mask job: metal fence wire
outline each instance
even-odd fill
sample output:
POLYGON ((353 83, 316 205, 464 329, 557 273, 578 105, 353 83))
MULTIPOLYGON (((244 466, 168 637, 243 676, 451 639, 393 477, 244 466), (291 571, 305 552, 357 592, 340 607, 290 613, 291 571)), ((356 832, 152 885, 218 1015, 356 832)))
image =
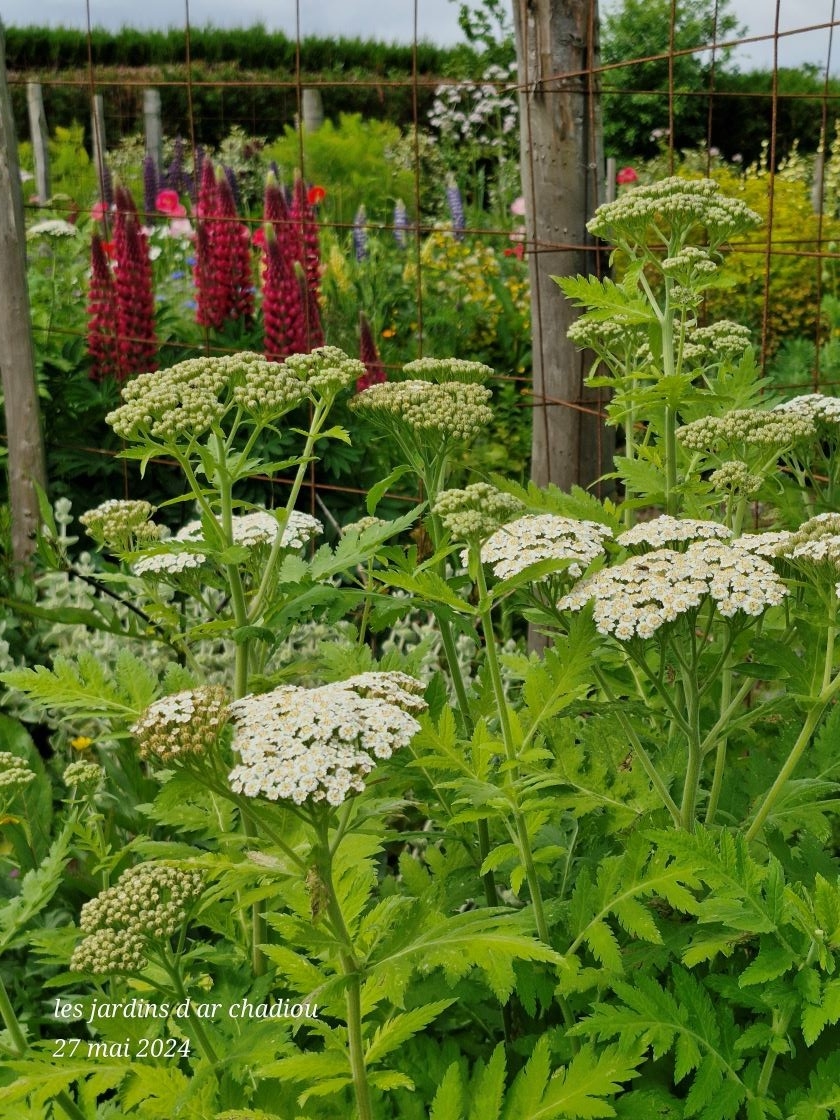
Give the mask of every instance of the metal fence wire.
MULTIPOLYGON (((45 138, 74 123, 60 115, 83 97, 84 146, 102 183, 119 142, 145 124, 144 152, 161 148, 155 97, 164 104, 164 132, 175 128, 193 150, 237 126, 247 135, 273 138, 306 120, 314 132, 321 106, 329 119, 342 104, 375 107, 378 116, 398 120, 404 136, 402 155, 412 175, 408 225, 380 219, 368 226, 380 236, 406 237, 406 272, 413 287, 410 348, 400 358, 422 357, 434 342, 428 270, 435 267, 424 247, 446 214, 424 215, 423 201, 442 166, 428 157, 441 126, 434 119, 434 102, 474 87, 519 100, 519 120, 511 128, 524 138, 522 160, 539 161, 543 154, 528 141, 538 98, 560 105, 571 89, 584 107, 588 141, 577 172, 587 180, 586 212, 574 228, 582 231, 596 204, 615 196, 617 179, 687 169, 710 176, 723 168, 752 178, 752 197, 763 197, 766 224, 734 248, 746 263, 740 275, 764 366, 776 365, 775 386, 793 393, 840 385, 840 291, 838 285, 840 230, 840 146, 835 139, 840 112, 840 83, 834 81, 835 0, 813 17, 816 5, 767 3, 765 18, 773 24, 759 34, 729 34, 721 0, 710 0, 707 40, 684 45, 680 0, 672 0, 657 36, 664 49, 628 57, 603 61, 596 0, 565 0, 563 8, 579 34, 575 66, 558 69, 548 12, 560 9, 559 0, 516 0, 523 27, 546 39, 532 45, 543 57, 538 77, 491 67, 479 75, 457 76, 430 71, 422 38, 431 0, 398 0, 411 60, 406 75, 306 71, 311 9, 296 0, 293 61, 275 69, 208 68, 194 50, 201 7, 186 1, 178 37, 183 37, 180 64, 144 69, 106 66, 99 58, 92 3, 78 4, 87 63, 74 71, 8 66, 19 135, 48 160, 45 138), (624 119, 656 117, 661 122, 638 159, 616 149, 614 111, 624 119), (760 51, 773 58, 761 89, 721 80, 733 71, 732 52, 760 51), (752 155, 730 151, 729 121, 750 120, 750 136, 764 141, 752 155), (813 60, 806 83, 790 81, 806 37, 813 60), (801 302, 795 337, 783 337, 793 299, 801 302), (791 217, 790 182, 809 205, 791 217), (688 145, 680 131, 687 105, 695 124, 688 145), (681 64, 687 59, 698 61, 686 86, 681 64), (791 130, 798 126, 809 135, 798 148, 791 130), (601 128, 606 117, 608 126, 607 157, 601 128), (172 125, 173 105, 182 118, 172 125)), ((549 365, 548 332, 535 330, 530 359, 497 371, 497 385, 514 385, 523 427, 530 418, 546 428, 546 447, 556 446, 557 414, 576 413, 588 419, 574 474, 585 483, 609 469, 609 450, 602 433, 603 399, 583 387, 592 357, 574 354, 573 391, 557 396, 532 378, 532 366, 549 365)), ((608 266, 603 249, 586 237, 560 228, 548 236, 512 229, 510 215, 489 205, 478 221, 462 224, 456 234, 480 279, 483 261, 506 255, 522 262, 521 284, 528 284, 528 262, 545 255, 559 275, 583 269, 603 275, 608 266)), ((322 233, 350 253, 359 222, 345 213, 322 221, 322 233)), ((304 180, 310 180, 310 132, 298 127, 297 162, 304 180)), ((315 490, 358 492, 358 487, 316 480, 313 472, 310 501, 313 509, 321 500, 315 490)), ((50 208, 75 221, 81 200, 53 196, 50 208)), ((44 206, 35 184, 28 184, 27 223, 36 222, 44 206)), ((203 345, 207 353, 223 352, 228 345, 206 330, 203 345)), ((478 169, 492 203, 494 169, 486 163, 478 169)), ((379 334, 385 368, 390 366, 386 325, 379 334)), ((58 329, 38 319, 35 325, 36 349, 44 332, 58 329)), ((553 304, 532 317, 543 324, 558 313, 553 304)), ((579 127, 558 109, 557 128, 579 127)), ((533 290, 532 314, 546 293, 533 290)))

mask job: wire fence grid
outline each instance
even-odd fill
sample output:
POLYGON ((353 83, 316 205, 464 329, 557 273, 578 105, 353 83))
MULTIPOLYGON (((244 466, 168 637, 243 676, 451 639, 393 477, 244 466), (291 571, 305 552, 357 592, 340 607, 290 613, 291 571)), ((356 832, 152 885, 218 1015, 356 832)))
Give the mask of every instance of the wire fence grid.
MULTIPOLYGON (((840 214, 840 200, 826 191, 827 151, 836 120, 840 119, 840 96, 833 85, 836 0, 832 0, 830 18, 788 26, 783 19, 790 14, 781 0, 767 6, 773 13, 772 32, 718 38, 718 0, 714 3, 714 33, 709 41, 681 49, 676 46, 679 0, 670 0, 669 50, 605 64, 600 60, 597 0, 579 0, 587 6, 585 68, 553 72, 542 80, 547 95, 574 86, 583 92, 592 122, 598 119, 603 80, 612 79, 608 94, 632 102, 635 98, 657 99, 663 124, 662 158, 672 174, 679 166, 680 152, 675 143, 678 100, 697 99, 706 106, 705 171, 711 173, 715 157, 713 138, 735 99, 747 99, 762 118, 766 144, 767 222, 763 229, 733 248, 763 261, 759 347, 763 363, 769 355, 774 317, 785 294, 772 291, 773 270, 788 257, 813 263, 815 304, 810 336, 816 356, 813 368, 780 387, 792 393, 821 388, 830 391, 840 383, 820 370, 821 353, 831 331, 819 309, 824 294, 840 295, 831 280, 840 256, 831 221, 840 214), (780 149, 780 112, 794 102, 807 107, 812 120, 818 120, 822 143, 814 159, 813 206, 817 224, 812 237, 779 237, 777 188, 780 165, 788 153, 780 149), (726 91, 717 87, 722 52, 770 46, 773 61, 770 92, 726 91), (802 36, 821 45, 820 91, 784 93, 779 80, 802 36), (631 82, 615 84, 615 78, 652 63, 667 64, 667 81, 657 88, 641 89, 631 82), (675 67, 682 57, 708 58, 704 88, 685 89, 679 86, 675 67)), ((369 84, 387 117, 389 98, 396 95, 410 104, 409 134, 413 136, 413 218, 406 229, 415 270, 415 357, 422 357, 426 348, 423 242, 435 225, 421 220, 420 198, 426 188, 419 145, 432 95, 442 86, 489 85, 503 93, 522 94, 519 128, 528 135, 532 91, 510 78, 462 79, 421 72, 417 57, 424 0, 405 0, 406 28, 412 51, 411 74, 404 79, 385 77, 331 79, 305 72, 301 46, 307 30, 300 0, 295 4, 295 68, 267 78, 250 73, 213 80, 200 75, 190 46, 196 7, 185 0, 183 23, 183 77, 132 71, 112 75, 94 62, 90 2, 83 4, 89 60, 85 73, 65 74, 8 72, 11 87, 39 82, 49 131, 72 122, 52 118, 51 100, 70 87, 85 90, 90 101, 102 97, 106 138, 112 142, 137 129, 143 92, 150 87, 179 94, 186 108, 180 132, 196 149, 200 137, 237 125, 256 135, 280 136, 285 126, 303 121, 306 91, 335 94, 369 84), (217 113, 196 114, 197 93, 208 89, 217 95, 217 113), (257 110, 257 94, 269 90, 274 98, 274 117, 257 110), (250 117, 241 112, 243 94, 254 94, 250 117), (236 114, 227 106, 230 95, 236 95, 236 114)), ((587 361, 580 357, 580 394, 573 400, 534 395, 528 370, 498 370, 497 379, 518 385, 522 412, 547 417, 551 408, 572 409, 603 419, 604 399, 583 390, 587 361)), ((517 241, 526 262, 531 255, 587 253, 594 272, 603 274, 606 264, 602 248, 569 240, 517 241)), ((593 198, 604 201, 615 192, 615 162, 600 160, 594 150, 589 153, 593 198)), ((490 224, 462 229, 464 238, 498 248, 510 238, 510 228, 490 224)), ((358 493, 357 488, 316 481, 314 470, 310 482, 310 507, 319 503, 318 491, 358 493)), ((307 179, 307 144, 304 130, 299 127, 299 167, 307 179)), ((353 223, 334 221, 328 224, 335 234, 348 240, 353 223)), ((95 161, 106 160, 105 147, 96 148, 87 129, 85 141, 95 161)), ((222 353, 226 348, 206 332, 204 346, 206 353, 222 353)), ((41 206, 38 199, 27 202, 28 220, 35 220, 41 206)), ((29 134, 26 120, 17 120, 19 139, 29 134)), ((67 217, 73 219, 74 202, 66 200, 67 217)), ((387 234, 395 227, 379 222, 376 228, 387 234)), ((61 200, 52 200, 52 210, 61 209, 61 200)), ((534 350, 544 344, 535 336, 534 350)))

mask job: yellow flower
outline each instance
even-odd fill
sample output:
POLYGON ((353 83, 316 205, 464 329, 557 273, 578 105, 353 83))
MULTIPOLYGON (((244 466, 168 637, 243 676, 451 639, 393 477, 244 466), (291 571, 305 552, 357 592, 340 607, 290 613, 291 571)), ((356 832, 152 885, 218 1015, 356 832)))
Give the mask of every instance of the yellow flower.
POLYGON ((70 744, 73 749, 81 752, 89 749, 93 743, 93 739, 86 736, 78 736, 72 739, 70 744))

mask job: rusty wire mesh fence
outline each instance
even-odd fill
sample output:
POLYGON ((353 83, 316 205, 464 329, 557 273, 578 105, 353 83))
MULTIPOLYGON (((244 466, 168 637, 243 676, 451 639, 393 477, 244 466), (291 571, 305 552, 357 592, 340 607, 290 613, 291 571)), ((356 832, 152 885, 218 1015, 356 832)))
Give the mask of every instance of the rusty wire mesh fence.
MULTIPOLYGON (((239 128, 242 137, 274 138, 296 128, 296 164, 306 182, 313 183, 311 145, 320 125, 319 113, 335 120, 342 106, 398 123, 402 134, 399 156, 412 184, 405 201, 407 218, 376 212, 365 218, 365 237, 405 238, 404 281, 413 301, 398 362, 392 358, 391 323, 377 321, 377 339, 385 369, 435 351, 435 317, 461 317, 472 274, 477 284, 504 262, 486 293, 491 329, 510 328, 510 315, 495 315, 490 305, 505 300, 514 307, 526 300, 529 262, 545 253, 560 273, 584 270, 602 274, 609 266, 600 247, 559 227, 551 237, 529 235, 516 217, 522 192, 510 136, 524 136, 523 159, 540 160, 544 155, 528 142, 535 99, 576 93, 590 126, 578 173, 587 182, 585 223, 595 206, 636 177, 679 172, 717 176, 763 211, 764 226, 735 249, 743 261, 736 294, 723 292, 718 308, 732 304, 749 315, 764 365, 776 361, 775 387, 792 393, 821 388, 831 393, 840 382, 840 363, 833 350, 840 337, 840 143, 840 84, 834 82, 836 5, 767 4, 762 30, 744 34, 728 32, 717 2, 711 4, 711 34, 702 41, 679 45, 681 4, 671 0, 667 26, 658 29, 666 49, 603 61, 595 0, 565 6, 577 10, 579 64, 555 70, 551 42, 538 43, 545 64, 537 83, 514 71, 461 75, 435 73, 422 54, 423 0, 400 0, 410 64, 405 76, 367 75, 326 76, 306 69, 307 4, 296 4, 294 59, 275 67, 269 54, 262 72, 210 69, 195 57, 195 29, 202 21, 200 5, 186 5, 181 22, 181 65, 150 69, 106 66, 96 52, 96 7, 80 4, 87 64, 71 72, 9 66, 19 137, 38 145, 37 130, 71 129, 67 106, 84 104, 82 144, 100 185, 126 137, 147 129, 134 153, 167 150, 179 135, 192 153, 239 128), (482 197, 475 184, 452 184, 472 193, 468 214, 482 216, 456 228, 461 263, 457 286, 450 276, 429 277, 441 264, 428 249, 431 238, 459 223, 445 207, 446 168, 434 154, 442 127, 434 106, 472 89, 519 101, 519 120, 496 122, 506 138, 505 161, 482 162, 482 197), (600 128, 620 107, 623 118, 657 119, 642 154, 616 147, 615 127, 605 150, 600 128), (720 81, 735 52, 753 51, 770 60, 762 89, 720 81), (750 118, 754 151, 731 151, 729 121, 750 118), (788 80, 807 38, 811 61, 807 89, 788 80), (687 58, 702 62, 686 86, 679 64, 687 58), (680 133, 688 104, 694 125, 689 137, 680 133), (163 135, 148 136, 156 118, 163 135)), ((604 402, 582 387, 589 364, 584 354, 574 358, 576 393, 551 397, 532 383, 532 360, 547 345, 544 332, 519 342, 516 361, 496 371, 497 385, 514 386, 513 401, 525 430, 532 417, 551 428, 555 412, 571 410, 600 419, 604 402)), ((323 183, 337 203, 319 216, 320 231, 333 253, 324 266, 341 273, 340 253, 351 263, 365 196, 338 181, 323 183)), ((361 494, 351 480, 317 478, 312 471, 310 505, 322 501, 316 492, 361 494)), ((94 197, 52 197, 50 206, 73 222, 96 201, 94 197)), ((35 183, 27 183, 27 223, 36 223, 44 208, 35 183)), ((205 330, 202 348, 210 354, 237 344, 205 330)), ((591 477, 608 468, 609 451, 598 439, 595 468, 577 472, 591 477)), ((35 345, 59 326, 35 322, 35 345)), ((237 218, 258 228, 263 218, 254 210, 237 218)), ((558 113, 557 129, 578 127, 558 113)), ((458 357, 473 358, 467 336, 458 357)), ((555 313, 550 306, 542 310, 543 322, 555 313)))

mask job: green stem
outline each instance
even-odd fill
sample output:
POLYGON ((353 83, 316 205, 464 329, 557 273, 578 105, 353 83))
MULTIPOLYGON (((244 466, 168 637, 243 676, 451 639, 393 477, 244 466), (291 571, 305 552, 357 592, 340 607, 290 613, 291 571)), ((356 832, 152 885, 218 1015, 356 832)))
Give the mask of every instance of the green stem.
MULTIPOLYGON (((221 520, 225 546, 230 547, 233 543, 233 507, 231 483, 225 460, 225 446, 221 435, 217 432, 214 437, 218 456, 216 468, 218 489, 221 507, 221 520)), ((225 569, 231 594, 231 601, 235 621, 238 627, 247 626, 248 616, 244 588, 242 582, 241 573, 236 563, 225 564, 225 569)), ((248 666, 249 642, 240 640, 236 642, 235 652, 234 685, 234 700, 246 696, 248 685, 248 666)))
POLYGON ((347 982, 346 994, 348 1049, 359 1120, 373 1120, 373 1111, 366 1071, 362 1030, 361 993, 361 977, 358 963, 353 952, 352 941, 335 890, 332 873, 332 853, 329 838, 329 825, 327 817, 314 821, 319 837, 319 842, 316 852, 316 860, 327 898, 327 913, 333 933, 340 943, 339 956, 341 967, 347 982))
POLYGON ((746 840, 753 840, 758 833, 807 746, 827 706, 840 687, 840 674, 821 692, 812 706, 798 737, 776 779, 760 805, 746 834, 746 840))
POLYGON ((682 681, 690 731, 687 738, 688 756, 680 813, 681 826, 687 831, 693 831, 696 806, 702 767, 702 752, 700 728, 700 706, 696 675, 696 657, 692 657, 692 664, 682 666, 682 681))
POLYGON ((518 775, 518 761, 512 735, 493 631, 491 611, 488 607, 488 592, 480 556, 477 560, 477 584, 479 595, 479 611, 487 661, 499 718, 505 752, 510 766, 506 769, 505 780, 513 801, 512 815, 521 856, 530 893, 538 935, 545 944, 550 945, 550 936, 544 910, 541 889, 524 816, 518 806, 518 798, 515 788, 515 780, 518 775))
POLYGON ((665 783, 648 753, 643 746, 636 733, 616 699, 602 671, 598 666, 593 666, 595 676, 608 699, 613 705, 619 722, 627 735, 634 752, 641 762, 644 769, 667 809, 675 825, 680 826, 681 822, 680 809, 672 797, 665 783))
MULTIPOLYGON (((728 743, 728 736, 724 733, 718 742, 717 746, 713 778, 705 818, 705 823, 708 828, 713 822, 716 814, 722 787, 728 743)), ((731 703, 731 697, 733 677, 731 668, 727 666, 723 671, 721 679, 720 716, 718 722, 725 726, 724 715, 728 710, 731 703)), ((703 753, 706 740, 705 739, 700 748, 703 753)))
POLYGON ((164 969, 172 982, 174 991, 178 1002, 187 1004, 187 1016, 195 1036, 196 1042, 204 1057, 212 1066, 217 1067, 219 1060, 200 1020, 193 1010, 192 1001, 188 999, 181 975, 176 961, 170 959, 165 949, 159 958, 164 969))
MULTIPOLYGON (((294 510, 310 461, 324 421, 329 411, 331 401, 321 400, 315 406, 309 431, 285 509, 287 516, 294 510)), ((283 531, 277 534, 268 558, 259 587, 251 602, 248 619, 252 623, 260 617, 273 584, 275 570, 282 548, 283 531)))
MULTIPOLYGON (((264 975, 266 970, 266 959, 259 946, 267 940, 267 927, 262 901, 254 901, 251 906, 251 949, 252 965, 255 977, 264 975)), ((253 822, 248 814, 243 813, 241 817, 244 835, 249 838, 256 838, 258 834, 253 822)))
MULTIPOLYGON (((0 1014, 9 1034, 15 1056, 21 1059, 29 1050, 29 1046, 11 1003, 4 983, 0 977, 0 1014)), ((65 1089, 55 1094, 54 1101, 70 1120, 86 1120, 85 1116, 65 1089)))

